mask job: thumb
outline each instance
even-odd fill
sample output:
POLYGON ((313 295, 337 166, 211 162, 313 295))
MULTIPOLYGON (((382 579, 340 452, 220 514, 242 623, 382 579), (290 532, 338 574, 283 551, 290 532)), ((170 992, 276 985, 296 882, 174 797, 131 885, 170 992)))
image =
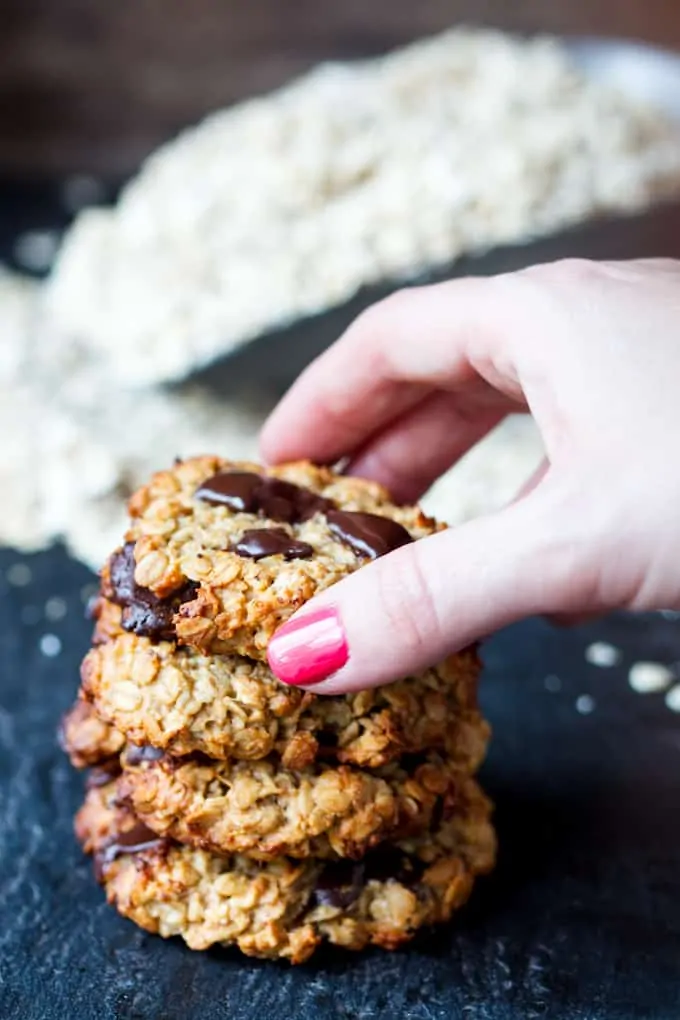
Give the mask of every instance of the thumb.
POLYGON ((310 601, 275 634, 268 647, 269 663, 276 676, 285 683, 312 688, 316 694, 336 694, 370 687, 415 674, 483 636, 524 616, 580 609, 582 599, 598 588, 592 577, 592 559, 587 555, 582 512, 561 513, 548 483, 543 483, 525 498, 499 512, 406 546, 363 568, 310 601))

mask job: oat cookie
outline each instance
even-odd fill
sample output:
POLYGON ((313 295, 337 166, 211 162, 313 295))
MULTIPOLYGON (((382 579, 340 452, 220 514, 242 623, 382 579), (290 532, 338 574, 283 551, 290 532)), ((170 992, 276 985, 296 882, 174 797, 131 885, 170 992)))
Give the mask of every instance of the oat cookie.
POLYGON ((411 938, 422 926, 445 921, 468 898, 475 876, 492 868, 495 854, 495 836, 489 820, 490 805, 474 781, 469 779, 458 810, 433 833, 403 841, 390 851, 372 850, 361 863, 294 861, 285 856, 264 864, 242 856, 221 856, 159 838, 115 801, 115 783, 90 789, 76 820, 76 832, 86 851, 95 855, 98 875, 105 888, 108 901, 137 924, 164 937, 179 935, 194 949, 205 949, 214 944, 237 945, 246 955, 286 958, 297 964, 308 958, 323 940, 357 951, 372 943, 391 950, 411 938))
POLYGON ((414 756, 371 773, 344 765, 320 763, 301 770, 285 769, 279 760, 270 758, 252 762, 216 762, 192 759, 174 759, 148 746, 138 747, 130 745, 122 756, 123 772, 117 787, 119 800, 156 833, 221 854, 239 853, 265 860, 280 856, 357 859, 387 838, 392 840, 428 829, 434 818, 447 816, 455 807, 462 779, 453 766, 437 754, 414 756))
POLYGON ((171 638, 204 652, 235 653, 257 659, 266 659, 266 647, 275 630, 306 601, 374 558, 442 528, 417 508, 392 504, 386 491, 376 483, 338 475, 328 469, 301 462, 265 469, 253 463, 233 462, 214 457, 200 457, 178 463, 171 470, 159 472, 130 499, 129 508, 132 520, 125 547, 115 553, 101 576, 104 596, 123 607, 123 626, 134 633, 155 638, 171 638))
POLYGON ((78 701, 63 717, 58 735, 61 747, 69 756, 71 763, 77 768, 97 766, 119 756, 125 745, 125 735, 98 717, 91 705, 84 701, 78 701))
POLYGON ((91 649, 82 665, 82 695, 92 702, 102 720, 114 725, 131 743, 150 744, 177 756, 199 751, 214 759, 259 759, 276 751, 288 767, 301 768, 320 756, 366 767, 378 767, 403 754, 440 747, 466 771, 473 771, 483 759, 489 731, 476 706, 476 684, 480 666, 475 650, 463 651, 419 675, 381 687, 334 697, 322 696, 281 684, 264 663, 223 655, 206 656, 170 642, 153 643, 149 638, 124 633, 91 649))

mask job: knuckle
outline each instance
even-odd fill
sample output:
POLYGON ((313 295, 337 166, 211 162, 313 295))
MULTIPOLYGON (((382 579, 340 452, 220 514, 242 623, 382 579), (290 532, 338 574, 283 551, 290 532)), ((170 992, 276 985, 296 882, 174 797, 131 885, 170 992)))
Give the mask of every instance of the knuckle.
POLYGON ((601 279, 604 273, 603 265, 585 258, 573 257, 551 263, 530 267, 522 272, 523 277, 540 285, 575 285, 582 286, 601 279))
POLYGON ((356 334, 367 335, 380 335, 386 322, 391 321, 394 316, 400 314, 407 292, 403 290, 398 290, 383 298, 362 311, 355 321, 353 328, 356 334))

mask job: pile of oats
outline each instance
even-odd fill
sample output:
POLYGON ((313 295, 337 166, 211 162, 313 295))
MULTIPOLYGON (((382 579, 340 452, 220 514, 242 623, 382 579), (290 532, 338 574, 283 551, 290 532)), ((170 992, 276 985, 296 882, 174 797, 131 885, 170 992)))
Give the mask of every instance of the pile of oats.
POLYGON ((134 385, 177 379, 276 326, 346 301, 363 286, 376 281, 407 279, 469 253, 547 233, 601 214, 631 212, 680 189, 680 134, 656 114, 579 72, 558 42, 543 38, 526 40, 491 31, 456 29, 380 58, 358 63, 323 65, 282 90, 214 114, 153 154, 124 192, 115 209, 84 212, 67 237, 49 287, 50 309, 59 332, 100 353, 117 376, 134 385))

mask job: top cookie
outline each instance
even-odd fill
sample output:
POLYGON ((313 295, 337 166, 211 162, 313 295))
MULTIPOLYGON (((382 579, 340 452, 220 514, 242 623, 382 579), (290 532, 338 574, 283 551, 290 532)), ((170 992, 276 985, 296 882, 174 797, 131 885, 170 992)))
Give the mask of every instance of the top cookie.
POLYGON ((416 507, 400 507, 391 502, 386 490, 376 483, 335 474, 330 469, 301 462, 270 468, 208 456, 177 463, 172 469, 158 473, 130 499, 129 508, 132 520, 125 546, 114 554, 101 575, 104 595, 123 607, 123 628, 156 639, 173 639, 204 652, 232 653, 265 660, 267 643, 277 628, 310 598, 376 557, 443 528, 416 507))

